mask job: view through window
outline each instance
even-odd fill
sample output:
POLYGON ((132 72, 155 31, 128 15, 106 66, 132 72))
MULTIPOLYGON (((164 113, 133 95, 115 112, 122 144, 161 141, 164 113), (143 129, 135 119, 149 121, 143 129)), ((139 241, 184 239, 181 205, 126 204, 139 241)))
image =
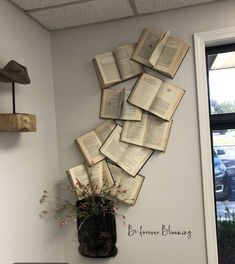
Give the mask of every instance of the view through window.
POLYGON ((217 230, 217 237, 219 257, 219 264, 235 264, 235 44, 231 44, 229 45, 206 48, 209 98, 210 114, 210 120, 213 164, 214 172, 214 184, 217 230))

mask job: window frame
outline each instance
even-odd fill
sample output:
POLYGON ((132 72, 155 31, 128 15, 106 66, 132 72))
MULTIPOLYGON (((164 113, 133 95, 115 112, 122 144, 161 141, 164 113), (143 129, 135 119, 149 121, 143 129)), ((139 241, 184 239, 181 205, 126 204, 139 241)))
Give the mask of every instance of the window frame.
POLYGON ((211 148, 210 121, 210 113, 208 101, 209 96, 207 87, 207 69, 205 49, 207 47, 216 46, 235 43, 235 27, 205 32, 194 33, 194 48, 196 77, 197 95, 198 108, 199 128, 201 156, 201 167, 203 191, 204 213, 207 254, 207 260, 208 264, 218 264, 218 256, 217 241, 216 230, 215 207, 214 191, 213 176, 213 172, 211 148))
MULTIPOLYGON (((211 111, 210 114, 210 122, 211 130, 227 129, 231 128, 235 128, 235 113, 212 114, 211 115, 211 111)), ((209 94, 209 77, 208 60, 208 56, 210 55, 235 51, 235 43, 231 43, 233 44, 226 44, 218 46, 206 47, 205 48, 207 71, 207 78, 208 96, 209 94)), ((209 101, 208 102, 210 108, 210 96, 208 97, 209 101)))

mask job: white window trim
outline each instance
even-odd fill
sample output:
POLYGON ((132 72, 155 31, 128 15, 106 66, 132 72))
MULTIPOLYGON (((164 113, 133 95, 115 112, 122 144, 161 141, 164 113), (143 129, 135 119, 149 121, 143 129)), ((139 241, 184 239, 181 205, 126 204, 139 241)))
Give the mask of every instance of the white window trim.
POLYGON ((201 164, 203 184, 204 205, 205 227, 206 236, 207 256, 208 264, 218 264, 218 258, 216 234, 215 208, 214 207, 213 174, 211 150, 209 117, 208 96, 206 68, 205 47, 221 45, 226 44, 235 43, 235 27, 199 33, 194 34, 195 61, 196 71, 198 109, 200 138, 201 152, 201 164))

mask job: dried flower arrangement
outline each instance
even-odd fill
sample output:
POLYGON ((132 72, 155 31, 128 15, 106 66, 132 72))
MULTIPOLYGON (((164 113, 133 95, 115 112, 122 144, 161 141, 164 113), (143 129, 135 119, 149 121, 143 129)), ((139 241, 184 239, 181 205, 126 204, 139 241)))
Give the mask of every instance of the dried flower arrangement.
MULTIPOLYGON (((113 214, 122 222, 124 226, 127 226, 126 217, 118 212, 120 208, 120 201, 114 197, 111 198, 108 194, 102 191, 98 195, 93 191, 91 194, 90 190, 93 190, 97 188, 91 188, 90 184, 84 185, 77 180, 77 187, 73 188, 68 184, 67 185, 60 183, 59 186, 59 190, 60 196, 55 195, 51 193, 46 190, 45 189, 39 201, 42 205, 47 204, 46 208, 41 211, 39 215, 42 218, 49 214, 53 214, 60 221, 60 225, 62 228, 65 224, 72 223, 76 223, 78 218, 82 219, 83 217, 84 221, 92 215, 103 214, 103 215, 109 213, 113 214), (68 199, 62 197, 69 193, 73 193, 77 189, 79 189, 80 197, 84 199, 80 199, 78 196, 78 201, 72 202, 68 199), (62 194, 65 193, 65 195, 62 194)), ((125 190, 120 191, 125 194, 126 190, 125 190)))
POLYGON ((54 213, 56 218, 60 219, 60 225, 63 226, 67 223, 77 223, 78 239, 80 244, 79 251, 81 255, 89 257, 108 257, 117 255, 117 249, 115 245, 116 241, 116 218, 120 220, 125 227, 127 225, 125 216, 119 213, 121 203, 133 206, 136 202, 145 177, 141 175, 136 175, 136 177, 132 177, 119 167, 103 160, 90 167, 83 163, 68 170, 67 173, 70 183, 66 185, 59 185, 60 196, 51 195, 48 191, 44 191, 40 201, 41 204, 47 204, 47 209, 42 210, 39 216, 43 217, 49 213, 54 213), (72 202, 68 199, 60 198, 73 191, 77 200, 72 202))
MULTIPOLYGON (((64 192, 75 191, 78 199, 76 203, 60 197, 52 195, 48 191, 44 190, 42 197, 40 199, 40 204, 47 204, 47 209, 42 210, 39 217, 43 217, 48 214, 51 213, 55 214, 56 218, 60 220, 60 226, 62 227, 68 223, 77 223, 78 239, 80 244, 79 249, 80 254, 87 257, 98 258, 114 257, 117 253, 117 249, 115 245, 116 241, 116 224, 115 217, 121 220, 124 226, 127 226, 125 216, 118 213, 119 205, 120 201, 114 198, 107 197, 107 194, 102 191, 97 195, 95 186, 90 186, 90 184, 84 185, 76 179, 76 185, 73 184, 72 188, 68 185, 59 189, 64 192)), ((127 191, 123 190, 124 194, 127 191)))

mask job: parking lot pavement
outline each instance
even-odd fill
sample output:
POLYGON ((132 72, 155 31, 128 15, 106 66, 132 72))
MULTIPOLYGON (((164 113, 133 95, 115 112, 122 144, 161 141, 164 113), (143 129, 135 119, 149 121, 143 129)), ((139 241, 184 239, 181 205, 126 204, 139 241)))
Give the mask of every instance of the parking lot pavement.
POLYGON ((235 201, 222 201, 224 202, 217 201, 216 203, 217 217, 218 221, 220 219, 222 220, 227 218, 227 212, 226 208, 228 208, 231 213, 235 213, 235 201))

